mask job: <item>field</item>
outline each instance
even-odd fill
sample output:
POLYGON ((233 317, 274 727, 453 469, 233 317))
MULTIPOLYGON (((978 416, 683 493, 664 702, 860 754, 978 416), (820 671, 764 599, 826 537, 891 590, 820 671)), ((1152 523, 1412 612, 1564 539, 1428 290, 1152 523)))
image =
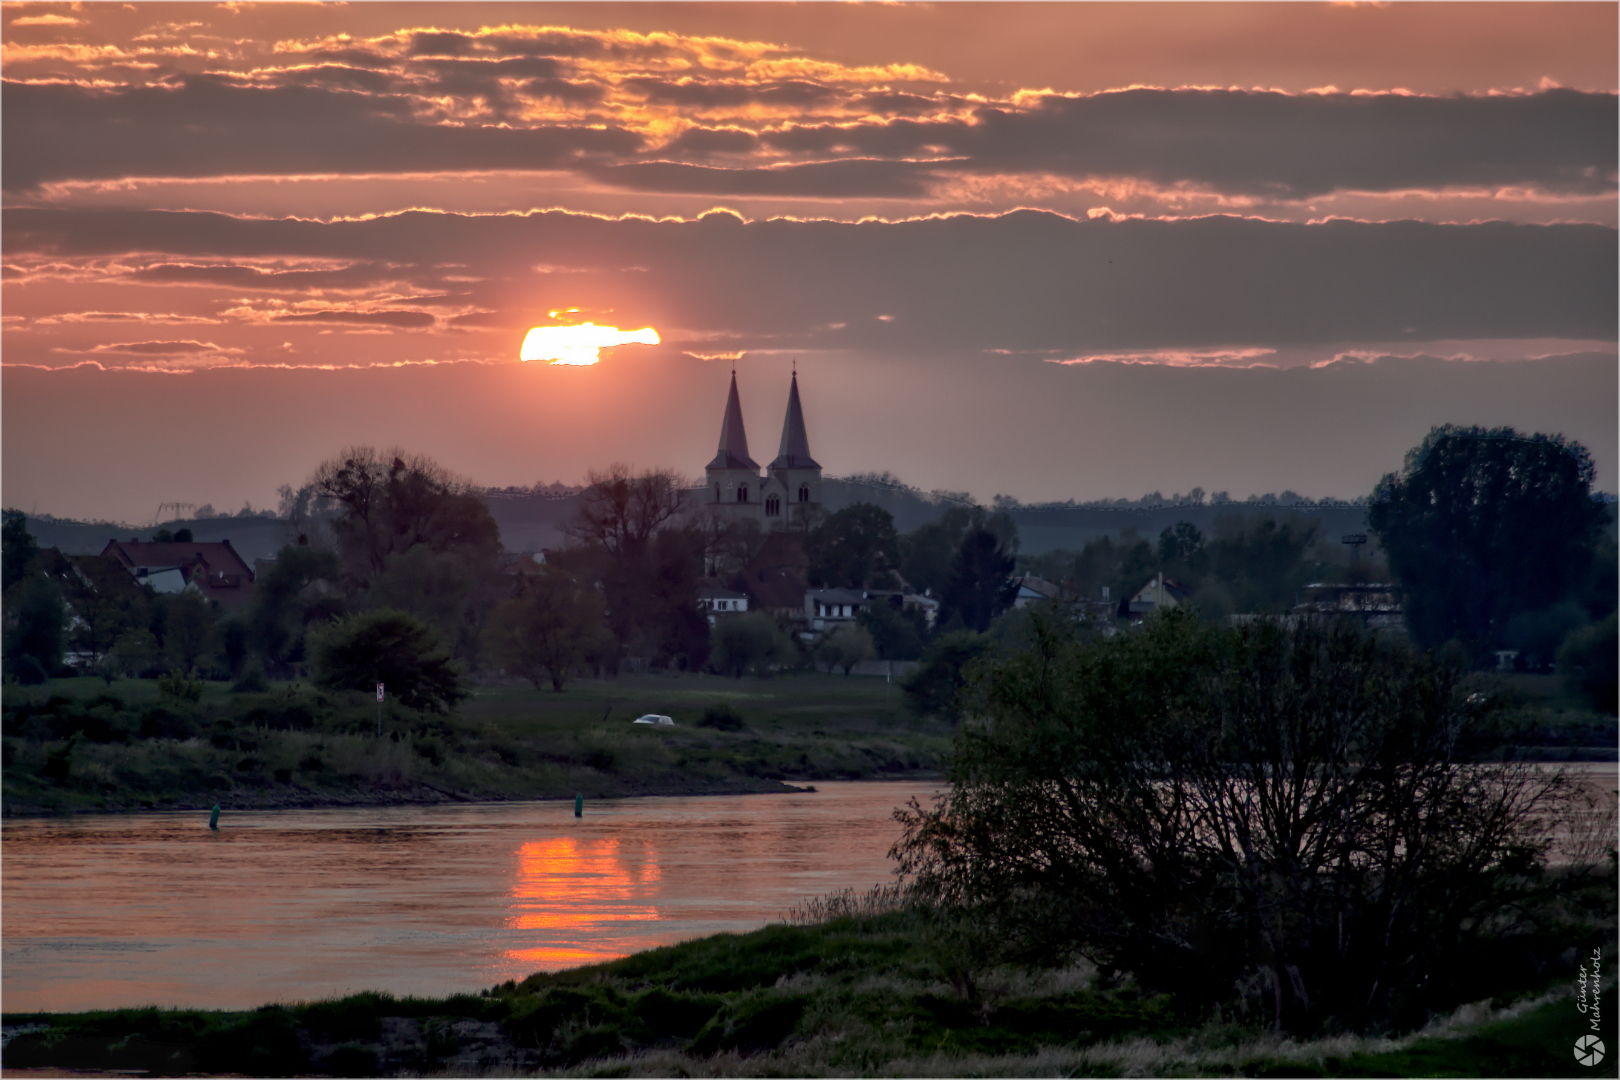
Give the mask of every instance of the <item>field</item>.
POLYGON ((191 684, 197 700, 160 692, 157 681, 83 678, 4 688, 4 811, 7 815, 73 811, 206 807, 217 803, 228 809, 500 799, 591 798, 637 795, 764 792, 818 780, 931 775, 942 771, 949 749, 950 725, 914 717, 902 707, 899 687, 876 679, 790 671, 765 680, 699 675, 636 675, 571 682, 561 694, 515 683, 481 684, 453 717, 414 713, 389 703, 382 707, 380 739, 376 701, 360 694, 326 694, 298 684, 274 684, 261 692, 233 694, 221 683, 191 684), (631 724, 646 712, 671 716, 673 728, 631 724))

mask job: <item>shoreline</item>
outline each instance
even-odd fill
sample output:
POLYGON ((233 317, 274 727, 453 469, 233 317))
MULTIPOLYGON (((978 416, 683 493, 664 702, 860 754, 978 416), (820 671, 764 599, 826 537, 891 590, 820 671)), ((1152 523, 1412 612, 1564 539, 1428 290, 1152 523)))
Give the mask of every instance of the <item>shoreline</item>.
MULTIPOLYGON (((370 792, 326 793, 295 784, 289 787, 307 797, 282 793, 273 801, 249 798, 233 792, 209 801, 178 801, 162 805, 123 803, 101 807, 42 807, 8 802, 0 810, 0 819, 12 820, 148 813, 208 813, 217 802, 222 813, 374 807, 438 806, 457 803, 472 804, 570 802, 576 797, 571 793, 530 795, 495 792, 458 792, 419 782, 407 788, 370 792)), ((877 783, 900 781, 944 781, 945 773, 935 770, 918 770, 879 776, 814 777, 755 780, 743 777, 732 783, 697 783, 687 786, 651 784, 645 789, 587 796, 587 802, 647 797, 664 798, 814 793, 816 782, 877 783)))

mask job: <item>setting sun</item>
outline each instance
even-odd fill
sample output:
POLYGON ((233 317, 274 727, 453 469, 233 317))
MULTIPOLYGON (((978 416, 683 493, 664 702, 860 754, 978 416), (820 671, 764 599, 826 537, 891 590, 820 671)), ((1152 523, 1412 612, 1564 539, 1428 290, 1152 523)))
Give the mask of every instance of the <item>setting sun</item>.
POLYGON ((531 329, 524 340, 520 354, 520 361, 544 360, 551 364, 586 366, 599 363, 601 348, 633 343, 655 345, 661 343, 656 330, 650 327, 627 331, 587 322, 572 326, 538 327, 531 329))

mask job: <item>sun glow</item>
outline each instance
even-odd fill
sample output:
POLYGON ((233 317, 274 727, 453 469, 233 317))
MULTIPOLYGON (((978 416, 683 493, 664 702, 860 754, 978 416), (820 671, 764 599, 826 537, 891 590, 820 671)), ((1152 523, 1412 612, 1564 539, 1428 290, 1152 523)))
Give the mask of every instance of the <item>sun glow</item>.
POLYGON ((637 330, 623 331, 613 327, 586 322, 578 325, 532 328, 521 346, 520 361, 543 360, 554 365, 589 366, 599 362, 602 348, 634 343, 652 345, 661 344, 656 329, 645 327, 637 330))

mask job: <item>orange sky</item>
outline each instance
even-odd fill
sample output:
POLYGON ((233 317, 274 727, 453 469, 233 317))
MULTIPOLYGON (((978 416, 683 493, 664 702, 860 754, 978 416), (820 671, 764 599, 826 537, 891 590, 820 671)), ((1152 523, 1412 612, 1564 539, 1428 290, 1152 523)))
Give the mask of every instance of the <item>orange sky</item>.
POLYGON ((1616 487, 1616 6, 1601 4, 1049 4, 4 5, 3 501, 58 515, 146 520, 158 501, 264 506, 344 443, 403 443, 489 485, 572 480, 617 458, 696 473, 718 429, 729 357, 738 355, 747 414, 762 434, 778 423, 789 359, 797 358, 816 456, 834 473, 887 469, 916 485, 1038 499, 1128 496, 1156 488, 1360 495, 1435 423, 1492 423, 1563 432, 1593 450, 1602 487, 1616 487), (563 321, 655 329, 663 344, 623 346, 580 373, 516 363, 526 330, 563 321))

